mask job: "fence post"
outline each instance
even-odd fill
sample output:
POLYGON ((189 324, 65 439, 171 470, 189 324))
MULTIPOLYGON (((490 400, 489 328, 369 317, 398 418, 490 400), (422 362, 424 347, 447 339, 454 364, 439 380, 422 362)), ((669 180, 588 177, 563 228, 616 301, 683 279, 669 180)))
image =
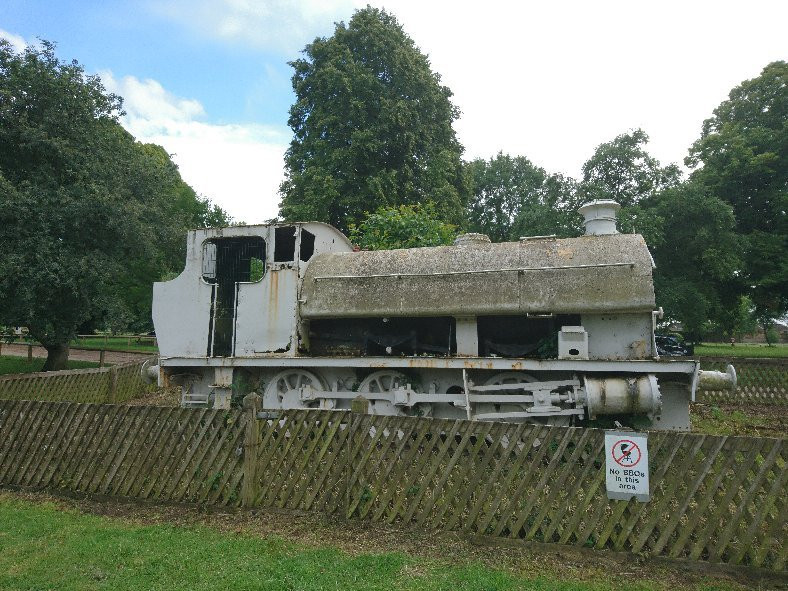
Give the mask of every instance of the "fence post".
POLYGON ((350 430, 348 439, 349 445, 346 465, 346 499, 345 518, 350 518, 350 509, 352 501, 352 489, 358 476, 355 472, 355 470, 352 454, 357 445, 360 436, 359 429, 364 416, 369 413, 369 400, 362 395, 359 395, 351 401, 350 430))
POLYGON ((107 403, 111 404, 115 404, 117 399, 118 371, 117 366, 113 366, 109 368, 109 386, 107 398, 107 403))
POLYGON ((99 363, 99 367, 104 367, 105 359, 105 351, 103 348, 100 352, 99 363))
POLYGON ((32 344, 28 344, 27 351, 27 358, 28 362, 32 362, 33 358, 33 348, 32 344))
POLYGON ((260 396, 253 392, 243 398, 243 409, 246 416, 244 425, 243 472, 241 499, 242 506, 248 508, 254 505, 258 494, 259 485, 257 477, 257 473, 260 439, 260 433, 257 414, 261 407, 260 396))

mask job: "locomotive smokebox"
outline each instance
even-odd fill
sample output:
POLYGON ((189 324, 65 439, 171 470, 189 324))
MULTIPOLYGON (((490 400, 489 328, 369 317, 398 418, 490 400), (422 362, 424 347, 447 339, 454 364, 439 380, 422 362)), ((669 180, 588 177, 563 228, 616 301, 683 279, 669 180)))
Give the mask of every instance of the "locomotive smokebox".
POLYGON ((596 200, 585 204, 578 209, 579 213, 584 216, 585 235, 602 235, 617 234, 616 215, 621 206, 616 202, 612 200, 596 200))

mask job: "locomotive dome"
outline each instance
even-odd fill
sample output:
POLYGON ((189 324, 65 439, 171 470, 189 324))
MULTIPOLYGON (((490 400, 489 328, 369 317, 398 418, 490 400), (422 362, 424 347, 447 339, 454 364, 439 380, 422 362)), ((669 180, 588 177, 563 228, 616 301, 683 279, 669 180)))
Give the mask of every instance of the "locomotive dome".
POLYGON ((641 235, 606 233, 566 239, 548 237, 524 238, 518 242, 490 243, 481 240, 463 240, 452 246, 383 251, 333 252, 316 255, 306 269, 300 299, 303 318, 386 316, 425 316, 507 314, 649 312, 655 308, 652 274, 653 260, 641 235))

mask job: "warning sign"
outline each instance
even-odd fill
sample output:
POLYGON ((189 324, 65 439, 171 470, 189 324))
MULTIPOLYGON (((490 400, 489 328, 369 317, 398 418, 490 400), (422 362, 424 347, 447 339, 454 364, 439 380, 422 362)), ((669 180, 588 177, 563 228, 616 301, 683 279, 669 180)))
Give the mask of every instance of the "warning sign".
POLYGON ((644 502, 649 501, 649 474, 648 465, 647 434, 609 431, 605 433, 606 473, 607 494, 609 499, 628 500, 634 497, 639 501, 644 502))

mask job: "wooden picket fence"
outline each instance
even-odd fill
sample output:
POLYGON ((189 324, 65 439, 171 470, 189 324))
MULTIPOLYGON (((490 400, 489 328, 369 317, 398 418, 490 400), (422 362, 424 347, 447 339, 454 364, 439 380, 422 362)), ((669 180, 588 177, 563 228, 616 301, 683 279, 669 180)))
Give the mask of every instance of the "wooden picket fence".
POLYGON ((649 436, 651 502, 611 501, 605 495, 604 430, 406 417, 372 416, 343 411, 308 410, 286 411, 276 418, 258 419, 255 397, 247 397, 245 411, 16 401, 0 401, 0 485, 51 488, 151 500, 322 512, 343 517, 460 532, 469 535, 527 540, 785 570, 788 530, 786 500, 787 454, 783 439, 731 437, 652 432, 649 436))
POLYGON ((733 364, 737 372, 738 386, 735 392, 725 390, 717 391, 699 391, 696 397, 697 401, 707 403, 788 405, 788 359, 780 358, 771 359, 765 358, 752 359, 746 358, 701 358, 701 368, 707 370, 724 371, 729 363, 733 364))
POLYGON ((18 400, 0 402, 0 484, 66 490, 151 500, 219 504, 237 503, 241 475, 238 443, 243 432, 239 412, 146 406, 106 405, 18 400))
POLYGON ((17 400, 33 400, 64 401, 94 403, 121 403, 140 396, 152 387, 142 379, 141 371, 143 364, 151 360, 140 360, 101 368, 5 375, 0 377, 0 399, 17 400))

